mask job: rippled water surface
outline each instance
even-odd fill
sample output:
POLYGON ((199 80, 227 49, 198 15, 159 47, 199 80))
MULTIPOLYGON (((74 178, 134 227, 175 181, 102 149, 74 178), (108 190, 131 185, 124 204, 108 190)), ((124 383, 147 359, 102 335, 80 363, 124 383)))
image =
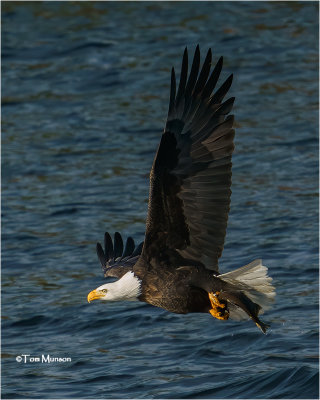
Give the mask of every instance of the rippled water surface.
POLYGON ((318 398, 318 190, 317 185, 318 151, 318 84, 317 61, 318 6, 316 2, 189 2, 185 3, 149 2, 4 2, 2 6, 2 258, 2 397, 10 398, 318 398), (140 303, 86 304, 86 294, 103 282, 95 250, 95 241, 102 240, 105 230, 131 235, 138 241, 143 239, 148 193, 148 174, 164 123, 167 110, 171 65, 179 66, 185 44, 192 50, 198 42, 203 54, 211 46, 216 60, 222 54, 225 58, 223 77, 234 71, 235 79, 230 95, 236 95, 236 150, 234 155, 232 205, 225 248, 220 267, 223 272, 243 265, 258 257, 263 257, 277 288, 277 303, 263 318, 273 326, 265 337, 251 322, 220 322, 202 314, 177 315, 140 303), (22 354, 72 358, 64 363, 17 362, 16 357, 22 354))

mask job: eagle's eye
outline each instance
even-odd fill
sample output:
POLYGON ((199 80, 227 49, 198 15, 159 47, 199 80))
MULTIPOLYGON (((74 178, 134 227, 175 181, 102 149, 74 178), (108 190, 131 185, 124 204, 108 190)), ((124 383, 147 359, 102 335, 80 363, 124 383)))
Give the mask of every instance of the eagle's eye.
POLYGON ((107 293, 107 289, 102 289, 101 292, 106 293, 107 293))

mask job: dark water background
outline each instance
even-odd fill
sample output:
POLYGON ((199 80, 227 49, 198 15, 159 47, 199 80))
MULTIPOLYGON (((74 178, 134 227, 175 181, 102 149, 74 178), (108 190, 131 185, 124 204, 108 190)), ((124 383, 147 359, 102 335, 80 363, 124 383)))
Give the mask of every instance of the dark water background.
POLYGON ((316 2, 237 2, 139 3, 51 2, 25 3, 3 2, 2 10, 2 393, 5 398, 318 398, 318 123, 318 6, 316 2), (234 71, 235 79, 230 95, 236 95, 235 113, 237 121, 236 146, 234 157, 232 206, 225 249, 220 265, 222 272, 241 266, 258 257, 263 257, 277 288, 277 303, 263 319, 273 325, 266 337, 250 322, 219 322, 206 315, 177 315, 140 303, 88 304, 85 296, 103 282, 95 250, 95 242, 102 239, 105 230, 133 235, 138 242, 143 239, 148 193, 148 174, 165 120, 169 94, 170 68, 174 64, 178 71, 185 44, 192 50, 199 42, 203 56, 209 46, 213 48, 216 61, 221 54, 226 58, 222 79, 234 71), (64 363, 18 363, 15 357, 22 354, 70 357, 73 361, 64 363))

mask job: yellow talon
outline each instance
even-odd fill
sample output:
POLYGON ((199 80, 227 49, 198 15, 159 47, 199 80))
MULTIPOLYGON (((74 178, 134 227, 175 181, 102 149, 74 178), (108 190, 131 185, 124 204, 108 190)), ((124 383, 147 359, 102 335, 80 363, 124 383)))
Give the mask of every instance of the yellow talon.
POLYGON ((210 309, 209 311, 212 316, 220 320, 227 320, 229 318, 229 314, 228 311, 224 312, 225 313, 220 312, 215 309, 210 309))
POLYGON ((218 297, 220 293, 220 292, 213 293, 211 292, 207 295, 209 295, 209 297, 212 307, 216 307, 225 308, 226 304, 219 301, 218 297))
POLYGON ((212 309, 209 310, 210 314, 214 317, 221 320, 227 320, 229 317, 229 313, 227 309, 225 309, 227 303, 223 303, 219 301, 218 297, 220 293, 220 292, 213 293, 211 292, 208 294, 212 308, 212 309))

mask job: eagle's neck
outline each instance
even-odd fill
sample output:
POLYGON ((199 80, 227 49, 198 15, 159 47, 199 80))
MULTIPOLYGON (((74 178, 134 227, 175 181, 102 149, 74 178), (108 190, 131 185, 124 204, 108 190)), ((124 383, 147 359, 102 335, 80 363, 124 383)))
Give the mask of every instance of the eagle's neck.
POLYGON ((141 292, 141 280, 135 276, 133 272, 129 271, 118 280, 118 281, 105 285, 108 290, 108 300, 120 301, 123 300, 133 300, 131 301, 137 300, 141 292))

